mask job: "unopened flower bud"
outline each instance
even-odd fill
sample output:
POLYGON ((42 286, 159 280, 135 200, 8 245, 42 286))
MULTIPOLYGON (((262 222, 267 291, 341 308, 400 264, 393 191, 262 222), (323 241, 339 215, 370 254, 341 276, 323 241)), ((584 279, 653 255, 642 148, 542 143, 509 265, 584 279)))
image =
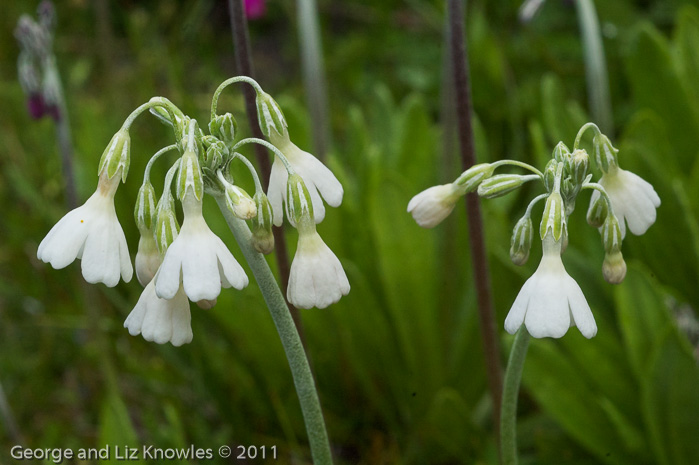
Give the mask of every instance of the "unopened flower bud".
POLYGON ((491 163, 483 163, 482 164, 478 164, 471 167, 465 171, 454 181, 453 185, 463 193, 469 193, 475 191, 483 180, 491 177, 495 168, 491 163))
POLYGON ((555 159, 551 159, 547 164, 544 171, 544 179, 543 177, 545 187, 549 192, 553 190, 555 184, 556 172, 558 163, 555 159))
POLYGON ((564 163, 570 160, 571 154, 569 149, 563 142, 559 142, 554 149, 553 154, 553 159, 557 162, 562 162, 564 163))
POLYGON ((261 91, 257 93, 256 102, 259 126, 265 136, 271 137, 271 131, 273 130, 282 137, 286 133, 287 124, 285 118, 281 109, 275 100, 267 93, 261 91))
POLYGON ((615 253, 620 251, 623 237, 622 236, 620 226, 618 220, 614 214, 608 214, 603 224, 600 232, 601 232, 604 249, 607 254, 615 253))
POLYGON ((186 194, 188 189, 191 189, 197 200, 201 200, 203 195, 203 179, 202 174, 197 156, 195 152, 188 148, 182 156, 177 178, 177 195, 178 199, 183 200, 186 194))
POLYGON ((162 262, 162 256, 159 252, 152 229, 143 229, 139 227, 141 235, 139 240, 138 249, 135 260, 135 267, 138 280, 140 284, 144 287, 152 280, 156 273, 162 262))
POLYGON ((407 212, 411 214, 418 225, 424 228, 433 228, 443 221, 452 212, 457 201, 463 194, 462 188, 453 183, 443 185, 433 186, 415 195, 410 201, 407 208, 407 212))
POLYGON ((292 226, 297 227, 297 225, 302 226, 309 222, 315 225, 312 201, 308 190, 302 178, 297 174, 293 174, 288 177, 287 186, 287 196, 286 200, 287 216, 292 226))
POLYGON ((571 162, 571 169, 570 174, 573 181, 576 185, 580 186, 584 181, 589 171, 589 157, 586 151, 578 149, 573 152, 571 162))
POLYGON ((566 221, 564 211, 564 202, 559 192, 554 192, 548 196, 542 217, 540 228, 540 236, 542 241, 549 231, 551 232, 555 241, 559 241, 563 234, 566 221))
POLYGON ((588 210, 587 215, 587 221, 589 225, 596 228, 600 228, 604 223, 608 215, 609 208, 606 199, 600 195, 595 198, 591 203, 588 210))
POLYGON ((228 150, 226 146, 221 140, 216 140, 212 141, 206 150, 204 158, 204 162, 207 167, 214 170, 220 166, 227 151, 228 150))
POLYGON ((125 182, 127 176, 130 163, 130 136, 127 130, 121 128, 113 137, 109 143, 102 156, 99 164, 98 171, 99 177, 106 170, 107 177, 111 179, 121 168, 122 182, 125 182))
POLYGON ((595 160, 599 168, 606 174, 612 167, 617 167, 618 165, 617 157, 618 149, 615 148, 607 136, 598 133, 594 136, 593 141, 595 160))
POLYGON ((250 219, 256 216, 257 210, 255 203, 246 191, 237 186, 227 183, 224 196, 225 198, 227 208, 238 218, 246 220, 250 219))
POLYGON ((619 284, 624 280, 627 268, 621 252, 617 251, 615 252, 605 254, 603 265, 603 275, 606 281, 612 284, 619 284))
POLYGON ((533 237, 533 227, 531 219, 529 215, 524 215, 517 223, 514 228, 511 240, 510 257, 513 263, 520 266, 525 264, 528 259, 533 237))
POLYGON ((253 246, 259 253, 268 254, 273 251, 275 243, 272 227, 273 221, 273 213, 271 205, 266 195, 262 192, 257 192, 253 199, 255 203, 257 211, 257 215, 252 221, 252 240, 253 246))
POLYGON ((237 122, 231 113, 226 113, 223 115, 218 115, 210 121, 209 126, 210 133, 227 145, 231 145, 234 143, 237 132, 237 122))
POLYGON ((522 186, 525 182, 539 177, 535 175, 529 175, 525 176, 513 174, 503 174, 494 176, 487 179, 480 184, 477 191, 479 196, 488 199, 499 197, 505 195, 522 186))
POLYGON ((156 212, 156 194, 152 184, 148 181, 143 183, 138 192, 134 211, 134 215, 137 227, 141 230, 151 230, 155 224, 156 212))

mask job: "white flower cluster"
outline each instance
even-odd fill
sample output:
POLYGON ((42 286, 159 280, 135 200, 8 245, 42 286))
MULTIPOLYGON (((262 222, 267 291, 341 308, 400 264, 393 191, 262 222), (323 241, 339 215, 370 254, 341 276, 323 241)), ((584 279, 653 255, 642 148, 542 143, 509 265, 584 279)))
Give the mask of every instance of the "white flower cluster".
POLYGON ((434 227, 450 214, 457 200, 463 195, 477 190, 479 197, 492 198, 507 194, 530 180, 541 180, 547 192, 535 198, 514 228, 510 252, 511 260, 519 266, 527 262, 534 232, 530 212, 537 201, 546 199, 539 235, 543 244, 543 257, 535 273, 525 282, 513 304, 505 321, 505 330, 513 335, 523 324, 533 337, 562 337, 571 326, 577 326, 584 337, 591 338, 597 331, 595 320, 579 285, 565 270, 561 257, 568 240, 568 217, 574 212, 576 198, 583 189, 593 189, 587 216, 589 224, 600 229, 605 253, 603 276, 610 283, 617 284, 624 280, 627 268, 621 253, 621 242, 625 235, 626 227, 637 236, 643 234, 656 221, 656 210, 660 205, 660 198, 650 184, 638 176, 619 167, 617 151, 595 125, 589 123, 581 128, 572 154, 562 142, 557 146, 551 160, 543 173, 524 163, 508 160, 475 166, 464 172, 454 183, 429 188, 414 197, 408 204, 408 211, 421 227, 434 227), (583 133, 591 128, 597 131, 593 141, 595 160, 603 174, 597 184, 590 181, 588 153, 576 148, 583 133), (493 171, 501 165, 513 165, 525 168, 537 174, 525 176, 507 174, 493 176, 493 171))
MULTIPOLYGON (((194 120, 188 118, 166 99, 156 98, 133 112, 136 116, 146 108, 171 125, 180 136, 177 144, 161 150, 149 162, 135 209, 135 217, 141 236, 135 261, 138 280, 146 288, 124 324, 131 335, 141 334, 146 340, 179 346, 193 340, 189 300, 204 308, 212 308, 223 288, 243 289, 248 283, 248 277, 222 240, 211 231, 202 213, 204 191, 225 197, 225 206, 240 220, 251 220, 254 247, 260 252, 269 253, 273 249, 272 224, 281 225, 284 213, 282 202, 286 203, 290 223, 299 229, 299 244, 291 267, 287 296, 290 303, 301 308, 325 308, 349 292, 350 286, 341 263, 316 232, 315 224, 323 219, 325 211, 321 196, 332 206, 340 206, 343 194, 342 186, 332 172, 313 156, 300 150, 290 141, 283 119, 266 128, 277 154, 267 195, 262 192, 257 175, 248 162, 257 190, 254 200, 240 188, 229 183, 224 174, 233 158, 243 156, 235 153, 234 138, 236 123, 230 114, 212 119, 211 136, 204 136, 194 120), (148 178, 152 163, 162 154, 177 148, 184 153, 168 172, 163 195, 156 206, 155 192, 148 178), (185 217, 180 230, 170 186, 176 173, 177 193, 185 217), (306 209, 294 209, 291 203, 308 203, 306 209)), ((90 283, 101 282, 112 288, 122 278, 128 283, 133 273, 125 236, 116 215, 113 199, 120 180, 125 181, 130 159, 129 125, 135 117, 130 116, 104 152, 99 169, 99 183, 96 191, 84 205, 68 213, 51 229, 38 248, 37 257, 57 269, 66 267, 76 259, 81 259, 83 276, 90 283)), ((263 94, 263 104, 277 105, 268 95, 263 94)))

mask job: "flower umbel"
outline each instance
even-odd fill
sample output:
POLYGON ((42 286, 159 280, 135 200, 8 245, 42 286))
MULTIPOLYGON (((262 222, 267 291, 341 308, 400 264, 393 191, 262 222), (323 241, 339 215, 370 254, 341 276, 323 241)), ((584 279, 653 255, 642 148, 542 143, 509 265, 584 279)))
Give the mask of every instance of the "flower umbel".
POLYGON ((114 195, 121 179, 118 172, 110 178, 104 170, 101 174, 97 190, 84 204, 65 215, 49 232, 38 247, 37 257, 45 263, 49 263, 56 269, 63 269, 77 258, 82 260, 82 275, 89 284, 101 282, 110 287, 114 287, 118 283, 120 275, 126 283, 131 279, 133 272, 125 236, 117 218, 114 203, 114 195))
POLYGON ((505 330, 511 334, 515 334, 523 322, 529 333, 535 338, 550 337, 561 338, 571 326, 577 326, 585 338, 592 338, 597 332, 596 324, 589 306, 577 282, 567 274, 561 259, 561 241, 556 241, 550 233, 543 239, 543 257, 535 273, 529 278, 520 291, 505 321, 505 330))

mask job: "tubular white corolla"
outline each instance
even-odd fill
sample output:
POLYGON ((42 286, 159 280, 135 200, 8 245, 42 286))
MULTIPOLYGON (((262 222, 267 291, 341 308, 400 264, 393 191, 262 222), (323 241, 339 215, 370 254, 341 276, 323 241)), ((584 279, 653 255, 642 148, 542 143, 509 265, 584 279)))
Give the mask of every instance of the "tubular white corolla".
POLYGON ((67 266, 77 258, 82 260, 82 273, 86 281, 90 283, 101 282, 110 287, 116 286, 120 276, 127 282, 132 278, 133 270, 124 233, 116 215, 114 204, 114 196, 121 178, 120 168, 110 179, 103 170, 100 177, 97 190, 83 205, 67 213, 49 232, 38 247, 37 257, 45 263, 49 263, 56 269, 61 269, 67 266))
POLYGON ((561 259, 561 241, 555 241, 550 233, 543 239, 543 257, 537 270, 526 282, 520 291, 505 321, 505 328, 508 333, 514 334, 524 322, 528 332, 535 338, 550 337, 561 338, 571 326, 576 326, 587 339, 596 335, 597 329, 593 315, 580 287, 574 279, 567 274, 561 259))

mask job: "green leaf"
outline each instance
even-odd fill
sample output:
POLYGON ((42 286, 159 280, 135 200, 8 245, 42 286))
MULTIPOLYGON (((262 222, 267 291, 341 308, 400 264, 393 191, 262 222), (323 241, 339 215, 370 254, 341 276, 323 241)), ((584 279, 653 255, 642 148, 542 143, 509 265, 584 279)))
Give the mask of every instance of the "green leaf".
MULTIPOLYGON (((103 401, 100 416, 100 420, 99 443, 102 448, 109 447, 110 453, 110 459, 106 462, 116 464, 123 463, 123 461, 116 460, 116 447, 118 447, 119 455, 124 456, 126 447, 139 449, 139 458, 141 454, 140 446, 137 435, 132 424, 127 407, 119 395, 115 391, 107 394, 103 401)), ((133 461, 128 463, 144 463, 140 461, 133 461)))

